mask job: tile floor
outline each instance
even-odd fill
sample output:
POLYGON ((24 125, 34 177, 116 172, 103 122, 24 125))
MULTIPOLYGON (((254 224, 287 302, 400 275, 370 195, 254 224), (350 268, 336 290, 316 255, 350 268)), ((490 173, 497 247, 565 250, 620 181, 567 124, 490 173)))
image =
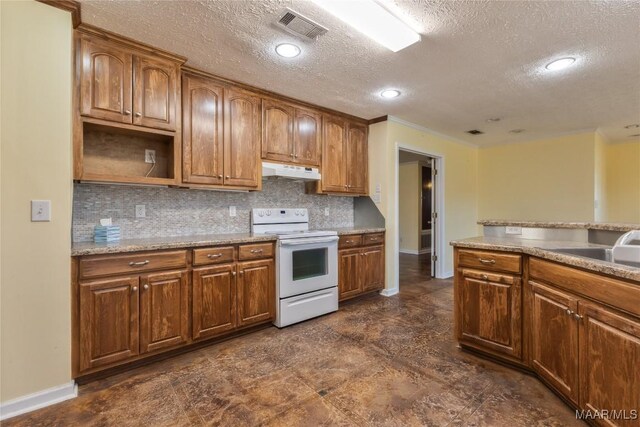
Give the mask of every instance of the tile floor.
POLYGON ((583 424, 575 420, 574 412, 534 378, 460 351, 452 336, 452 282, 448 280, 425 280, 419 270, 407 269, 401 278, 401 294, 388 298, 376 295, 344 304, 339 312, 280 330, 273 327, 81 387, 78 398, 2 422, 6 426, 142 426, 222 425, 227 426, 419 426, 566 426, 583 424))

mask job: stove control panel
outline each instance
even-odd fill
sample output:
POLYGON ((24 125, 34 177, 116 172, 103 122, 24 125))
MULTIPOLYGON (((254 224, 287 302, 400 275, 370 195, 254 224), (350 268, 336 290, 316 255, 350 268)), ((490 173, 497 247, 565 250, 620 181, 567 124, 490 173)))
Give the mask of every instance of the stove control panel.
POLYGON ((309 221, 308 210, 305 208, 294 209, 286 208, 272 208, 270 209, 252 209, 252 216, 251 218, 252 224, 272 224, 277 223, 281 224, 307 222, 309 221))

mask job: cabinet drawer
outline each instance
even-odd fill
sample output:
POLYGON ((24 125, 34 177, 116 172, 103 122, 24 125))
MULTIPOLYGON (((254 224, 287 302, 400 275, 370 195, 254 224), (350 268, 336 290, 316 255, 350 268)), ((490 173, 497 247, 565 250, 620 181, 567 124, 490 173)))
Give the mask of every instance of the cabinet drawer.
POLYGON ((509 275, 499 274, 482 271, 463 269, 462 273, 464 277, 479 280, 489 281, 497 283, 513 285, 515 279, 514 276, 509 275))
POLYGON ((343 236, 339 236, 339 248, 346 248, 360 246, 362 245, 362 235, 347 235, 343 236))
POLYGON ((211 247, 213 248, 193 249, 193 265, 201 265, 223 263, 234 262, 234 247, 211 247))
POLYGON ((80 276, 83 278, 88 278, 113 275, 118 274, 130 274, 133 272, 141 272, 173 268, 181 268, 186 266, 186 250, 144 253, 125 255, 101 256, 81 259, 79 263, 80 276))
POLYGON ((362 244, 365 245, 383 244, 384 242, 384 233, 370 233, 372 234, 367 234, 363 235, 362 240, 362 244))
POLYGON ((519 274, 521 273, 521 256, 517 254, 469 250, 459 250, 458 257, 458 262, 460 266, 472 267, 477 268, 508 272, 519 274))
POLYGON ((273 257, 273 243, 264 243, 260 244, 256 244, 244 245, 239 246, 239 250, 238 257, 239 260, 246 260, 273 257))

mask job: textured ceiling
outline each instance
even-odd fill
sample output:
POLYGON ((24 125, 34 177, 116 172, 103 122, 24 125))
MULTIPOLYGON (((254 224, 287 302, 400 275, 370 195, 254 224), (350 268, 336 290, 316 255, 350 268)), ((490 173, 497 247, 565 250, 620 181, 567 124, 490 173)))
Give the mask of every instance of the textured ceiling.
POLYGON ((395 54, 357 32, 309 1, 292 0, 138 1, 82 1, 82 21, 188 57, 189 65, 229 78, 368 119, 385 115, 391 115, 466 142, 481 145, 520 141, 598 128, 613 141, 631 140, 628 135, 640 133, 640 129, 624 129, 625 124, 640 123, 640 1, 442 1, 396 0, 395 4, 422 27, 423 40, 395 54), (326 26, 330 32, 313 42, 304 42, 274 26, 274 22, 286 6, 326 26), (543 71, 549 61, 562 56, 578 56, 578 62, 571 68, 553 73, 543 71), (293 42, 302 47, 302 55, 285 60, 274 53, 274 47, 281 42, 293 42), (391 100, 382 99, 377 94, 386 87, 400 88, 402 97, 391 100), (471 136, 464 132, 471 129, 481 129, 485 135, 471 136), (519 135, 509 134, 510 129, 527 129, 519 135), (486 123, 492 117, 502 118, 499 122, 486 123))

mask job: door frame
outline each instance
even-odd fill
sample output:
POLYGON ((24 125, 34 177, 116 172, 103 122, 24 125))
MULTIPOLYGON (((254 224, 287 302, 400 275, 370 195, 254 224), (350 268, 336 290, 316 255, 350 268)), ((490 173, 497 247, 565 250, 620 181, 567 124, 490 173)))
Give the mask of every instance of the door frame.
MULTIPOLYGON (((435 238, 436 242, 432 245, 432 249, 439 258, 435 263, 434 277, 439 279, 448 278, 447 274, 444 270, 444 255, 446 247, 443 239, 445 227, 445 208, 444 204, 445 196, 444 186, 445 168, 445 157, 440 153, 425 149, 409 144, 401 142, 396 142, 394 147, 395 167, 393 202, 394 215, 396 219, 394 226, 395 238, 395 247, 399 249, 399 224, 398 220, 399 216, 399 154, 400 150, 414 153, 433 158, 433 167, 438 171, 434 186, 435 196, 434 210, 437 214, 436 226, 432 228, 432 232, 435 231, 435 238)), ((399 290, 399 252, 393 255, 396 257, 396 264, 398 267, 395 272, 395 288, 399 290)))

